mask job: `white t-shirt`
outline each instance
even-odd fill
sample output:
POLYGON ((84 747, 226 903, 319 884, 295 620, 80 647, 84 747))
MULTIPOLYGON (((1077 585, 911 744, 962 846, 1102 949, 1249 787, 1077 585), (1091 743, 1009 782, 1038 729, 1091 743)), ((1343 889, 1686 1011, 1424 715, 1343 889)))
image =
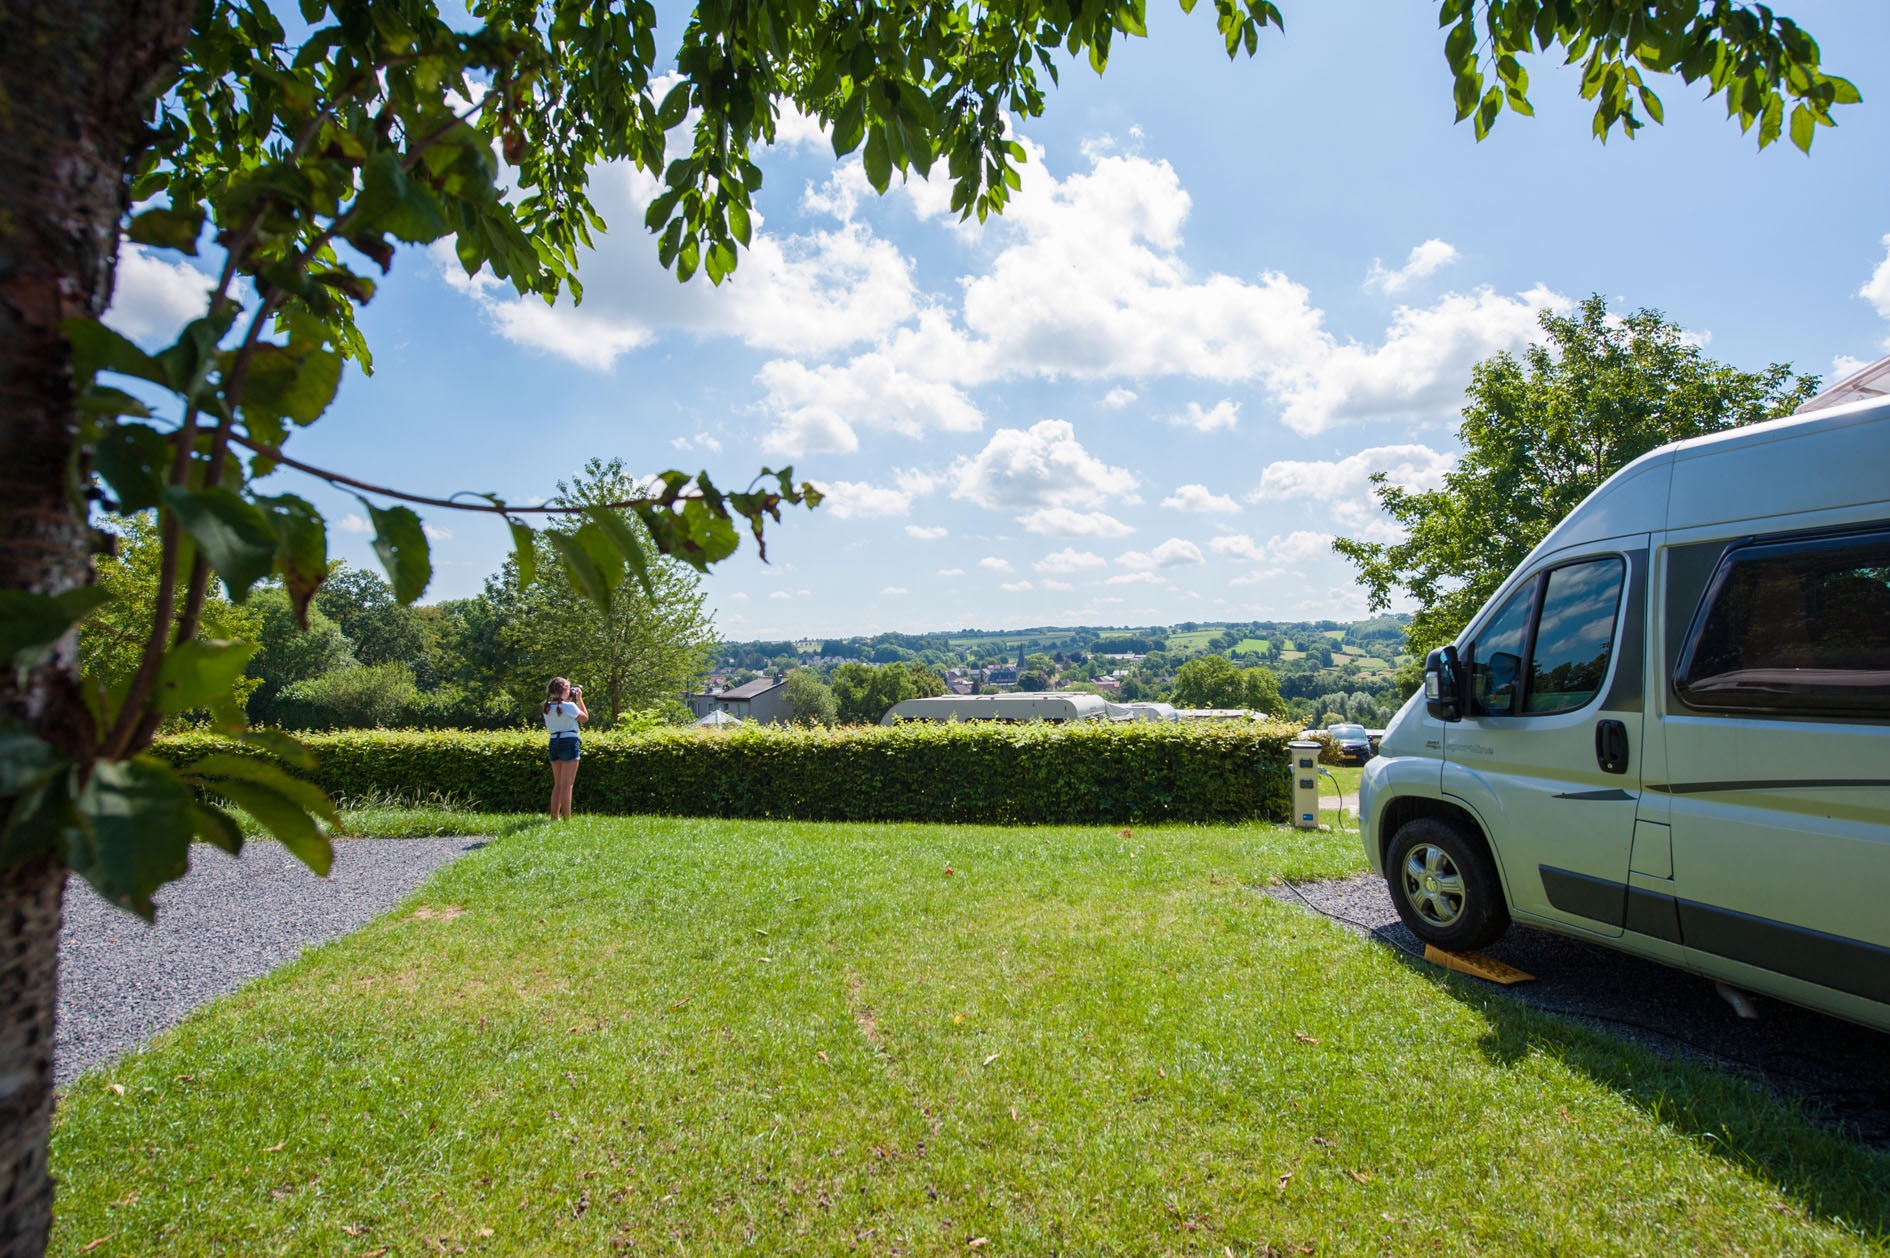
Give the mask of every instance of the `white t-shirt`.
POLYGON ((552 703, 544 713, 544 721, 550 735, 567 734, 577 734, 579 730, 576 705, 564 702, 552 703))

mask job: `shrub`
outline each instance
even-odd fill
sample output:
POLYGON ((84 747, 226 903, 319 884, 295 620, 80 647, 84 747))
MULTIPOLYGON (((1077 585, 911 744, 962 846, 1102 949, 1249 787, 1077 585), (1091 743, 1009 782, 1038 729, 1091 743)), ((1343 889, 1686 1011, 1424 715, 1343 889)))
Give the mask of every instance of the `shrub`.
MULTIPOLYGON (((721 732, 666 729, 586 735, 576 798, 579 809, 604 814, 653 814, 844 821, 907 821, 1010 824, 1220 822, 1286 817, 1289 778, 1285 742, 1298 732, 1278 725, 911 725, 842 729, 760 726, 721 732)), ((310 777, 337 798, 403 795, 420 788, 459 799, 470 809, 495 812, 540 811, 548 791, 542 732, 359 731, 306 736, 320 763, 310 777)), ((212 735, 184 734, 161 739, 154 752, 176 763, 222 746, 212 735)))

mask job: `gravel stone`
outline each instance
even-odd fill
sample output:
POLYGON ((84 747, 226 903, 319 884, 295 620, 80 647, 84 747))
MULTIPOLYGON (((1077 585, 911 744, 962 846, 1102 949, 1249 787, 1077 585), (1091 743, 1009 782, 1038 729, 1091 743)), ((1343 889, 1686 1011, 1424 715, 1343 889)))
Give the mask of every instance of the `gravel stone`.
MULTIPOLYGON (((1756 994, 1750 996, 1761 1015, 1758 1021, 1741 1020, 1704 977, 1572 938, 1514 925, 1486 954, 1531 974, 1536 980, 1507 987, 1467 979, 1491 994, 1575 1020, 1665 1056, 1684 1057, 1740 1075, 1802 1105, 1809 1116, 1867 1144, 1890 1149, 1890 1086, 1882 1064, 1890 1060, 1890 1035, 1756 994)), ((1367 874, 1345 879, 1261 888, 1268 896, 1326 916, 1355 933, 1420 959, 1424 946, 1400 921, 1382 877, 1367 874)))
POLYGON ((433 872, 484 842, 476 838, 354 839, 337 841, 331 876, 320 879, 274 841, 247 843, 238 859, 202 844, 192 847, 190 873, 156 893, 157 921, 153 926, 103 900, 79 877, 68 878, 59 951, 59 987, 55 1041, 55 1085, 62 1087, 89 1068, 136 1048, 198 1007, 299 956, 304 949, 355 930, 399 903, 433 872))

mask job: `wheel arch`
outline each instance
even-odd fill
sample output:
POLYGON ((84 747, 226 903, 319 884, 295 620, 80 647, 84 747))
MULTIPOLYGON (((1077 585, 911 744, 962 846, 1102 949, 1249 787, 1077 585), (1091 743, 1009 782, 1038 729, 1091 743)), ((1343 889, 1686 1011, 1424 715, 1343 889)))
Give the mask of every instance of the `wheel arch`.
POLYGON ((1447 801, 1419 795, 1400 795, 1386 801, 1379 815, 1377 832, 1374 837, 1380 869, 1386 868, 1389 849, 1393 838, 1404 825, 1420 818, 1431 817, 1453 822, 1480 844, 1490 859, 1508 900, 1507 876, 1501 859, 1479 819, 1467 807, 1447 801))

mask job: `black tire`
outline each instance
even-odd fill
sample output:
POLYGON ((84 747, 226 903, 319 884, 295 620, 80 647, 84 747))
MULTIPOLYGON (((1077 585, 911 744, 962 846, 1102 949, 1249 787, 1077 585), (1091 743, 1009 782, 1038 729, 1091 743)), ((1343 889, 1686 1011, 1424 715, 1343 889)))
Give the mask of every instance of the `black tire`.
POLYGON ((1511 924, 1508 909, 1494 864, 1481 838, 1460 825, 1442 818, 1424 817, 1409 821, 1396 832, 1386 853, 1385 876, 1393 902, 1403 922, 1422 941, 1450 952, 1483 948, 1499 939, 1511 924))

